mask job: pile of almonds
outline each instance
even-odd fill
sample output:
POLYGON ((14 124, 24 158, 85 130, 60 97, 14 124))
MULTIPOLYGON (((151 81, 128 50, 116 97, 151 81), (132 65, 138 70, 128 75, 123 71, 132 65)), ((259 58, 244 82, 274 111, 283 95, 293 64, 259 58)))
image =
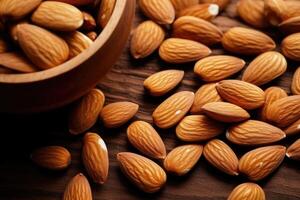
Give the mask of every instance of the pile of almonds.
POLYGON ((100 1, 90 0, 58 0, 54 1, 30 0, 0 0, 0 74, 29 73, 52 68, 61 64, 78 55, 90 46, 97 37, 98 34, 107 23, 112 13, 115 4, 115 0, 104 0, 100 1))
MULTIPOLYGON (((119 152, 116 157, 123 172, 141 191, 151 193, 159 191, 167 181, 167 173, 181 176, 187 174, 195 165, 203 154, 206 160, 217 169, 231 176, 244 175, 251 181, 237 186, 228 196, 229 200, 253 199, 258 200, 266 199, 263 189, 255 182, 266 178, 280 166, 285 157, 295 160, 300 160, 300 139, 286 149, 283 145, 275 144, 288 137, 300 134, 300 66, 295 72, 291 87, 292 95, 288 95, 284 90, 276 86, 269 87, 265 90, 259 88, 286 73, 289 60, 300 61, 300 24, 300 1, 266 0, 238 0, 237 13, 250 26, 257 28, 269 28, 273 30, 279 28, 285 36, 282 42, 280 51, 275 51, 276 44, 270 36, 260 30, 242 27, 233 27, 224 32, 211 22, 230 2, 230 0, 172 0, 139 0, 140 9, 150 20, 142 23, 134 30, 131 42, 131 52, 134 58, 139 59, 147 57, 158 49, 160 58, 168 63, 177 64, 195 62, 194 72, 205 83, 195 93, 188 91, 181 91, 170 96, 157 107, 152 114, 153 124, 161 129, 168 129, 175 126, 178 139, 187 143, 168 152, 162 139, 152 124, 144 121, 135 121, 127 127, 127 139, 142 155, 129 152, 119 152), (253 147, 253 149, 239 158, 229 144, 253 147), (213 47, 221 44, 229 55, 210 55, 213 47), (240 80, 228 79, 246 67, 240 80), (241 55, 256 56, 247 66, 241 55), (215 138, 225 133, 227 141, 215 138)), ((138 112, 139 105, 129 102, 116 102, 104 106, 105 96, 100 90, 94 89, 80 99, 70 113, 69 126, 70 133, 77 135, 86 132, 100 119, 106 128, 118 128, 125 124, 138 112)), ((87 132, 83 138, 82 161, 89 176, 95 183, 104 184, 107 179, 109 166, 108 153, 105 143, 98 134, 87 132)), ((153 96, 161 96, 169 94, 183 79, 184 71, 174 69, 161 71, 150 76, 144 82, 145 89, 153 96)), ((52 146, 39 149, 32 153, 32 160, 41 166, 52 170, 65 169, 70 163, 70 154, 65 148, 52 146)), ((66 188, 63 199, 67 200, 92 199, 92 193, 88 182, 84 175, 80 173, 71 180, 66 188)))

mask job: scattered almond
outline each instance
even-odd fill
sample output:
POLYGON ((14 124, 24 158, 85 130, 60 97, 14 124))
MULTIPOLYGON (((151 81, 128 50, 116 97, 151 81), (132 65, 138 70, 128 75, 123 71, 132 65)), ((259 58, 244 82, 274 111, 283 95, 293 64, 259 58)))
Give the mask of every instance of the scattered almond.
POLYGON ((284 131, 285 132, 287 136, 299 134, 300 132, 300 119, 298 120, 286 128, 284 131))
POLYGON ((92 4, 96 1, 94 0, 54 0, 57 1, 66 3, 76 6, 82 6, 92 4))
POLYGON ((21 0, 23 1, 17 0, 1 0, 0 7, 0 17, 2 18, 16 20, 20 19, 24 17, 34 10, 37 6, 38 7, 42 0, 21 0))
POLYGON ((287 150, 286 156, 291 159, 296 160, 300 160, 300 139, 299 139, 291 145, 287 150))
POLYGON ((281 47, 283 54, 288 58, 296 61, 300 61, 300 33, 297 33, 290 35, 285 38, 282 42, 281 47))
POLYGON ((33 64, 25 57, 21 54, 17 52, 9 52, 5 53, 0 53, 0 66, 2 66, 18 72, 29 73, 38 71, 37 67, 33 64))
POLYGON ((187 16, 193 16, 202 19, 207 20, 211 20, 215 18, 219 13, 219 6, 216 4, 206 3, 202 3, 204 4, 199 4, 192 6, 186 8, 182 10, 178 13, 178 17, 187 16))
POLYGON ((232 191, 227 199, 228 200, 266 200, 265 194, 262 188, 258 185, 254 183, 243 183, 234 188, 234 190, 232 191))
POLYGON ((82 33, 78 31, 73 32, 68 34, 65 34, 63 37, 67 43, 69 47, 69 58, 72 58, 80 54, 81 53, 90 46, 93 42, 92 40, 82 33))
POLYGON ((200 0, 200 3, 210 3, 217 4, 220 8, 220 10, 223 10, 230 2, 230 0, 200 0))
POLYGON ((63 200, 91 200, 93 199, 92 194, 92 192, 88 181, 84 175, 80 173, 73 177, 67 185, 65 191, 64 190, 63 200))
POLYGON ((298 67, 293 76, 292 84, 291 86, 291 90, 294 95, 300 95, 300 67, 298 67))
POLYGON ((101 0, 100 8, 99 9, 99 14, 97 20, 98 24, 103 28, 106 26, 110 19, 113 13, 116 2, 116 0, 101 0))

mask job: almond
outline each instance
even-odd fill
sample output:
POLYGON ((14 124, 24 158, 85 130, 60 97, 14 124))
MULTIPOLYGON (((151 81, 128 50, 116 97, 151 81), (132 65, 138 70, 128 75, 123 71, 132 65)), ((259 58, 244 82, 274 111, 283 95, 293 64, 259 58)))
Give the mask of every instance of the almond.
POLYGON ((281 140, 286 137, 285 133, 280 129, 267 123, 255 120, 248 120, 248 121, 235 125, 231 126, 228 130, 226 135, 227 139, 233 143, 241 145, 261 145, 270 144, 281 140))
POLYGON ((214 83, 208 83, 210 84, 205 84, 200 87, 195 94, 195 99, 193 104, 191 108, 191 113, 194 114, 201 114, 203 113, 202 108, 205 104, 212 102, 221 102, 222 100, 218 93, 216 89, 216 84, 214 83))
POLYGON ((267 83, 271 81, 284 74, 287 69, 287 62, 285 58, 282 54, 279 53, 274 51, 269 51, 271 52, 267 52, 260 55, 252 61, 246 69, 243 75, 242 80, 256 85, 259 86, 267 83))
POLYGON ((153 193, 158 191, 159 190, 163 187, 165 183, 167 178, 166 174, 162 168, 154 162, 149 159, 144 157, 137 154, 127 152, 117 153, 117 158, 122 171, 135 185, 145 192, 149 193, 153 193))
POLYGON ((46 69, 51 68, 57 66, 61 64, 67 60, 69 55, 69 49, 67 44, 64 40, 52 33, 44 29, 34 25, 24 24, 19 24, 17 32, 18 41, 21 47, 29 59, 38 67, 42 69, 46 69))
POLYGON ((293 96, 286 97, 278 100, 273 103, 268 107, 266 116, 268 120, 276 125, 276 126, 281 127, 286 127, 290 125, 299 119, 300 119, 300 95, 295 95, 293 96))
POLYGON ((160 104, 154 111, 152 115, 154 122, 158 127, 166 129, 171 127, 175 125, 184 117, 191 107, 193 103, 194 99, 194 93, 192 92, 187 91, 183 91, 175 94, 170 97, 160 104))
POLYGON ((217 4, 203 3, 204 4, 199 4, 192 6, 186 8, 182 10, 178 13, 178 17, 187 16, 193 16, 202 19, 207 20, 211 20, 215 18, 219 13, 219 7, 217 4))
POLYGON ((184 71, 178 70, 165 70, 156 73, 148 77, 144 82, 144 87, 149 91, 151 95, 156 96, 160 96, 164 95, 176 87, 182 80, 184 75, 184 71))
POLYGON ((258 185, 254 183, 243 183, 234 188, 234 189, 230 194, 227 200, 246 200, 244 199, 251 200, 266 200, 265 194, 262 188, 258 185))
POLYGON ((0 54, 7 52, 9 49, 8 44, 2 36, 1 34, 0 37, 0 54))
POLYGON ((0 56, 0 66, 2 66, 19 72, 28 73, 34 72, 38 71, 38 70, 34 64, 32 63, 25 57, 21 54, 17 52, 8 52, 6 53, 1 53, 0 56))
POLYGON ((269 51, 273 50, 276 46, 275 43, 272 38, 262 32, 253 29, 240 27, 236 27, 229 29, 224 35, 222 41, 223 47, 227 50, 234 53, 248 55, 255 55, 263 53, 269 51))
POLYGON ((69 58, 71 58, 75 57, 81 53, 90 46, 93 42, 93 41, 82 33, 78 31, 73 32, 68 34, 65 34, 63 37, 67 43, 69 47, 69 58))
POLYGON ((223 99, 229 102, 237 105, 247 110, 252 110, 260 107, 264 105, 265 99, 265 95, 263 90, 262 90, 258 87, 250 83, 238 80, 226 80, 219 82, 216 86, 217 90, 222 98, 223 99))
POLYGON ((250 180, 254 181, 258 181, 268 176, 269 175, 279 167, 283 160, 286 152, 286 148, 284 146, 276 145, 274 146, 260 147, 249 152, 242 156, 242 157, 239 162, 239 172, 247 176, 250 180))
POLYGON ((156 49, 158 49, 160 45, 163 41, 165 37, 165 33, 163 29, 158 25, 152 21, 146 21, 142 23, 134 30, 131 41, 131 45, 130 47, 132 56, 136 59, 144 58, 148 56, 153 53, 156 49))
POLYGON ((235 176, 239 175, 238 171, 238 167, 239 161, 236 155, 233 151, 227 144, 222 141, 218 139, 214 139, 206 144, 204 147, 204 151, 203 152, 204 156, 208 162, 212 164, 213 166, 227 174, 235 176))
POLYGON ((45 27, 45 28, 57 31, 74 31, 83 25, 83 15, 81 11, 75 7, 69 4, 59 2, 51 1, 46 1, 42 3, 39 6, 32 15, 31 17, 31 21, 35 24, 39 26, 45 27))
POLYGON ((300 16, 295 16, 297 17, 293 17, 284 21, 280 24, 279 23, 279 27, 282 32, 282 33, 286 34, 290 34, 300 32, 300 16))
POLYGON ((94 0, 54 0, 57 1, 66 3, 76 6, 80 6, 92 4, 96 1, 94 0))
POLYGON ((291 86, 291 90, 294 95, 300 95, 300 67, 298 67, 293 76, 292 84, 291 86))
POLYGON ((164 167, 167 172, 175 174, 179 176, 181 176, 187 174, 196 164, 200 158, 202 154, 203 148, 201 145, 191 144, 189 145, 185 145, 177 147, 170 152, 168 154, 165 160, 164 161, 164 167))
POLYGON ((298 120, 286 128, 284 131, 285 132, 287 136, 299 134, 300 132, 300 119, 298 120))
POLYGON ((300 139, 299 139, 291 145, 287 150, 286 156, 291 159, 296 160, 300 160, 300 139))
POLYGON ((38 7, 42 0, 22 0, 24 1, 16 0, 1 0, 0 7, 0 17, 6 19, 11 19, 16 20, 20 19, 24 17, 31 12, 37 7, 38 7))
POLYGON ((85 35, 93 41, 95 41, 97 39, 98 35, 96 32, 93 31, 89 32, 85 35))
POLYGON ((116 0, 102 0, 100 6, 99 10, 98 15, 97 21, 99 25, 103 28, 106 26, 110 19, 113 13, 116 2, 116 0))
POLYGON ((191 6, 196 5, 199 3, 199 0, 170 0, 172 3, 177 13, 178 12, 182 10, 191 6))
POLYGON ((169 38, 162 43, 159 50, 159 54, 162 59, 163 60, 170 63, 176 63, 174 64, 185 63, 195 61, 196 61, 211 54, 211 50, 206 46, 200 43, 191 40, 176 38, 169 38))
POLYGON ((230 2, 230 0, 200 0, 200 3, 210 3, 217 4, 220 8, 220 10, 223 10, 230 2))
POLYGON ((180 122, 176 128, 176 134, 179 139, 186 142, 199 142, 208 140, 213 138, 219 135, 224 132, 224 125, 203 115, 191 115, 186 117, 180 122))
POLYGON ((48 147, 43 147, 36 150, 31 154, 31 158, 33 162, 37 164, 38 166, 51 170, 62 170, 67 168, 71 163, 71 155, 67 149, 63 147, 57 146, 46 146, 48 147))
POLYGON ((159 24, 172 24, 175 18, 175 10, 170 0, 139 0, 139 6, 145 15, 154 21, 159 24))
POLYGON ((105 143, 101 137, 95 133, 87 133, 84 137, 83 141, 82 156, 82 160, 86 170, 89 175, 93 180, 95 183, 104 184, 106 181, 108 176, 109 164, 108 153, 107 148, 105 143))
POLYGON ((91 200, 93 199, 92 194, 92 192, 88 181, 84 175, 80 173, 73 177, 67 185, 65 191, 64 190, 63 200, 91 200))
POLYGON ((103 122, 105 127, 110 128, 117 128, 123 125, 131 119, 137 112, 139 108, 139 105, 131 102, 115 102, 117 103, 112 103, 105 106, 102 110, 100 114, 100 118, 101 118, 103 122))
POLYGON ((87 31, 92 31, 96 29, 96 21, 92 15, 86 12, 82 11, 83 16, 83 20, 84 20, 82 25, 81 28, 82 30, 87 31))
POLYGON ((131 144, 141 152, 146 155, 155 159, 164 159, 166 156, 166 149, 164 144, 161 138, 154 128, 148 123, 146 122, 140 121, 136 121, 131 124, 127 129, 127 137, 131 144))
POLYGON ((194 71, 201 79, 208 82, 219 81, 229 77, 235 74, 241 70, 242 70, 245 65, 245 61, 239 58, 231 56, 222 55, 218 55, 216 56, 210 56, 202 59, 195 64, 194 71))
POLYGON ((91 128, 96 122, 99 114, 101 111, 103 107, 105 101, 105 97, 103 93, 98 89, 92 89, 92 90, 80 99, 77 103, 72 109, 69 116, 69 132, 76 135, 84 132, 91 128))
POLYGON ((269 22, 274 26, 276 26, 284 20, 288 18, 288 8, 286 5, 284 0, 264 0, 265 4, 264 9, 265 7, 265 15, 269 22))
POLYGON ((205 104, 202 108, 203 112, 208 116, 213 119, 218 121, 230 123, 239 122, 244 121, 250 118, 250 116, 248 112, 242 108, 233 104, 225 102, 212 102, 205 104))
POLYGON ((297 33, 290 35, 283 39, 281 46, 281 49, 284 55, 288 58, 293 60, 300 61, 300 33, 297 33))
POLYGON ((285 3, 287 7, 289 17, 293 17, 300 16, 300 2, 297 0, 287 0, 289 1, 285 1, 285 3))

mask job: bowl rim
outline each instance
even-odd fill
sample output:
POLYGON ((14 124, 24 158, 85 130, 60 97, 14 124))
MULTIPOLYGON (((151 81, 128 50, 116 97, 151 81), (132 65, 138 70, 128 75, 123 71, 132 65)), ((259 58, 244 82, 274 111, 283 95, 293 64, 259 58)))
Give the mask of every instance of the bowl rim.
POLYGON ((90 47, 85 50, 80 54, 64 63, 53 68, 36 72, 23 74, 0 74, 0 84, 3 83, 15 84, 36 82, 46 80, 68 72, 79 66, 91 57, 103 46, 113 33, 119 22, 126 8, 127 0, 116 0, 115 6, 112 15, 107 24, 104 28, 100 34, 90 47))

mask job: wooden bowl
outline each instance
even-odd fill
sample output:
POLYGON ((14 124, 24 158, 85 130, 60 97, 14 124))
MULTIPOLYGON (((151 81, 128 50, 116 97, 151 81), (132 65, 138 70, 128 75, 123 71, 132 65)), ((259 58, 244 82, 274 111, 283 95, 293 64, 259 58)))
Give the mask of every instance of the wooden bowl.
POLYGON ((114 64, 120 55, 125 45, 130 33, 135 10, 135 0, 117 0, 114 11, 110 20, 107 25, 99 36, 91 46, 81 54, 59 66, 48 70, 27 74, 0 74, 0 92, 1 96, 0 105, 0 112, 13 113, 25 113, 46 111, 63 106, 77 99, 92 89, 114 64))

